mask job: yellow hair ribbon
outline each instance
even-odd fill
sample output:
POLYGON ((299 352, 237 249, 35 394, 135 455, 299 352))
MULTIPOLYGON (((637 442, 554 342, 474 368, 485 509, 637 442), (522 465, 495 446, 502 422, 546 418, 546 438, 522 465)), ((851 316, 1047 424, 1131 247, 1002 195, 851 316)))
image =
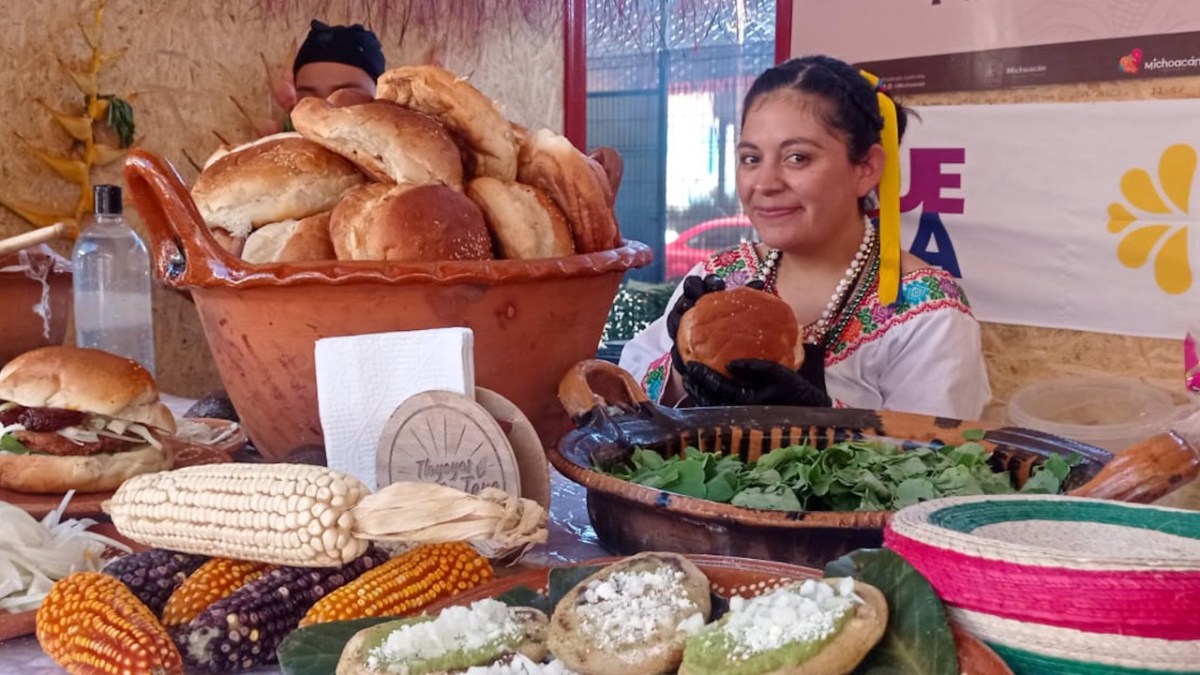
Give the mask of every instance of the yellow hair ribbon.
POLYGON ((880 270, 878 296, 882 304, 892 304, 898 298, 900 275, 900 164, 897 113, 894 101, 879 88, 879 78, 865 70, 859 73, 875 88, 881 115, 884 122, 881 134, 881 143, 885 158, 883 170, 878 190, 879 206, 880 270))

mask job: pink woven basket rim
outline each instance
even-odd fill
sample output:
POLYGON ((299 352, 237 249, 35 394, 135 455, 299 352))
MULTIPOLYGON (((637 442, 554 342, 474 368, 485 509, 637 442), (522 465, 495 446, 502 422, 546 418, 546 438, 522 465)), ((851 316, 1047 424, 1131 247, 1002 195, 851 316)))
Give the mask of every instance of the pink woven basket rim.
POLYGON ((1145 511, 1149 513, 1174 513, 1187 518, 1200 518, 1196 512, 1147 505, 1122 503, 1074 497, 1041 495, 984 496, 954 497, 923 502, 900 510, 892 518, 887 529, 903 536, 936 548, 954 551, 984 560, 1017 563, 1033 568, 1051 567, 1090 571, 1150 571, 1158 573, 1200 573, 1200 559, 1179 559, 1167 560, 1135 556, 1083 557, 1066 549, 1048 549, 1019 543, 1005 542, 992 538, 980 537, 968 532, 958 532, 929 523, 928 518, 936 512, 962 505, 986 502, 1001 504, 1005 502, 1030 501, 1087 504, 1099 504, 1105 507, 1145 511))

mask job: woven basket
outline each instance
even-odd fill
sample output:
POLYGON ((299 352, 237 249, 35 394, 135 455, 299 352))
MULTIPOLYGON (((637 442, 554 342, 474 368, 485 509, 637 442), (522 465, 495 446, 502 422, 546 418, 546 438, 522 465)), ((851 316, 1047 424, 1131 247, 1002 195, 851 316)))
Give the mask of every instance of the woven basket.
POLYGON ((949 498, 927 502, 898 511, 885 531, 885 543, 921 571, 946 603, 955 621, 993 647, 1017 673, 1097 674, 1102 673, 1200 673, 1200 513, 1082 498, 1022 495, 949 498))

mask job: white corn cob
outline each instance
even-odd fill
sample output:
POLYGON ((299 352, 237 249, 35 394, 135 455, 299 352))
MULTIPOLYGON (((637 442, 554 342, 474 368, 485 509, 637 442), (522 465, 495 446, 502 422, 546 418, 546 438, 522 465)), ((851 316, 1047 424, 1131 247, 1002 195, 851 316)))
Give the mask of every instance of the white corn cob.
POLYGON ((370 541, 355 536, 352 508, 370 491, 356 478, 324 467, 301 464, 253 464, 227 463, 202 465, 138 476, 125 481, 104 507, 120 534, 140 544, 182 552, 292 566, 322 567, 344 565, 364 554, 370 541))

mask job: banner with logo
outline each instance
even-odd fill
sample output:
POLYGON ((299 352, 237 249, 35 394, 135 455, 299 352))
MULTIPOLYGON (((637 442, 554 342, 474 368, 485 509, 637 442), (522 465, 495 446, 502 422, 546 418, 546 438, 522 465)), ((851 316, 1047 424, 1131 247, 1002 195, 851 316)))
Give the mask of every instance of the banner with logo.
POLYGON ((1200 1, 1184 0, 791 0, 790 35, 791 55, 826 53, 854 63, 881 76, 895 90, 905 93, 1000 88, 1073 82, 1191 75, 1200 74, 1200 1))
POLYGON ((902 145, 903 240, 907 249, 959 276, 979 319, 988 321, 1179 339, 1200 316, 1200 186, 1197 179, 1197 151, 1200 147, 1200 100, 923 107, 909 126, 902 145))

